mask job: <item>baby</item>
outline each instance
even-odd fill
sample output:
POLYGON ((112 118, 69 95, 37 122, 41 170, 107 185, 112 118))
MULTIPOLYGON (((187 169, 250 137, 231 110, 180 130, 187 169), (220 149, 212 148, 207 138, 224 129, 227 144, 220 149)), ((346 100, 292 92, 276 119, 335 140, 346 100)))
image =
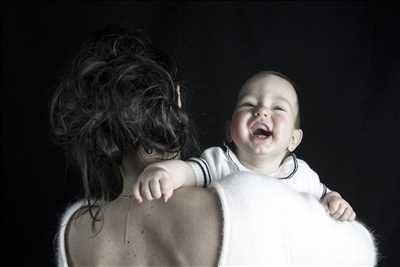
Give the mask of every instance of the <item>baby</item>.
POLYGON ((336 219, 343 221, 350 221, 355 219, 355 213, 349 203, 343 199, 339 193, 329 190, 320 180, 318 176, 308 165, 305 161, 296 158, 293 152, 302 140, 303 133, 300 126, 298 97, 294 85, 289 78, 280 73, 271 71, 263 71, 256 74, 246 81, 239 93, 236 106, 231 119, 228 140, 232 147, 212 147, 205 150, 199 158, 191 158, 187 161, 175 160, 164 161, 152 164, 145 168, 134 185, 133 191, 134 197, 141 203, 144 198, 148 200, 163 198, 165 202, 172 196, 174 190, 182 186, 208 186, 230 174, 241 171, 248 171, 279 179, 299 192, 310 193, 319 199, 329 214, 336 219))

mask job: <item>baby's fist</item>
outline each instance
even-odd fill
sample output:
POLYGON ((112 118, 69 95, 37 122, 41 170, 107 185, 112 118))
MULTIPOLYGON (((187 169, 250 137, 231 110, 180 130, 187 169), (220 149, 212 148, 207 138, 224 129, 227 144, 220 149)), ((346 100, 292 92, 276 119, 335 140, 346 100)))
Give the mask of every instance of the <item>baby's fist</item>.
POLYGON ((174 188, 173 182, 170 177, 169 173, 164 169, 159 167, 150 165, 146 168, 143 171, 139 176, 134 186, 133 190, 133 194, 135 198, 139 203, 143 202, 143 198, 148 200, 159 199, 162 197, 165 203, 172 196, 174 188))
POLYGON ((322 204, 329 214, 336 219, 342 221, 351 221, 355 220, 356 215, 354 211, 348 202, 342 198, 340 194, 336 192, 328 192, 322 200, 322 204))

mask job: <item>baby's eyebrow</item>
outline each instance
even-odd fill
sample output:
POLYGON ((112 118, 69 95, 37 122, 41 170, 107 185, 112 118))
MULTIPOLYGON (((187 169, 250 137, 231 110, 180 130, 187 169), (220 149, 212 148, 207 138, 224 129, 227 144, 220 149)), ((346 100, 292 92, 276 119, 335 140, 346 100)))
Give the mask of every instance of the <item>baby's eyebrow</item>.
POLYGON ((243 103, 241 102, 253 101, 257 100, 257 98, 251 95, 242 95, 244 96, 240 97, 238 102, 243 103))
POLYGON ((280 96, 278 96, 274 97, 274 100, 277 101, 281 101, 286 103, 291 106, 292 106, 292 105, 288 99, 284 97, 280 96))

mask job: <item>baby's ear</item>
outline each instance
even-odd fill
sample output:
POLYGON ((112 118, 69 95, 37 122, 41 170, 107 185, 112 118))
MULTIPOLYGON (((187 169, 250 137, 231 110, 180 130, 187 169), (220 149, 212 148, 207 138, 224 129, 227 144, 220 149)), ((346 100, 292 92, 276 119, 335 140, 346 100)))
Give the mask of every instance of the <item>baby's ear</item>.
POLYGON ((231 129, 230 131, 231 125, 231 120, 227 120, 225 124, 225 139, 227 143, 232 143, 233 141, 231 135, 231 129))
POLYGON ((302 140, 303 135, 303 131, 300 129, 294 129, 292 135, 290 139, 290 144, 289 142, 288 150, 291 152, 293 152, 301 142, 302 140))

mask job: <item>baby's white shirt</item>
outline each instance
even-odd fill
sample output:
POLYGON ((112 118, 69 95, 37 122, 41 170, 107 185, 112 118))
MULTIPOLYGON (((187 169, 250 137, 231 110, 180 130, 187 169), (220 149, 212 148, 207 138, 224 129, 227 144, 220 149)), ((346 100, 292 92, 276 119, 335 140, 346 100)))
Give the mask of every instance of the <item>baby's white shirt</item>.
MULTIPOLYGON (((226 145, 224 148, 218 147, 212 147, 205 149, 199 158, 191 158, 187 161, 191 166, 195 174, 196 181, 196 185, 207 187, 213 184, 228 175, 241 171, 254 172, 243 165, 232 150, 231 151, 226 145)), ((320 181, 320 179, 317 173, 311 169, 309 165, 303 160, 297 158, 297 170, 290 178, 284 179, 287 177, 293 172, 295 165, 294 158, 290 157, 287 157, 276 172, 275 172, 267 176, 275 178, 288 185, 298 192, 310 193, 319 199, 325 196, 326 193, 331 191, 320 181)))

